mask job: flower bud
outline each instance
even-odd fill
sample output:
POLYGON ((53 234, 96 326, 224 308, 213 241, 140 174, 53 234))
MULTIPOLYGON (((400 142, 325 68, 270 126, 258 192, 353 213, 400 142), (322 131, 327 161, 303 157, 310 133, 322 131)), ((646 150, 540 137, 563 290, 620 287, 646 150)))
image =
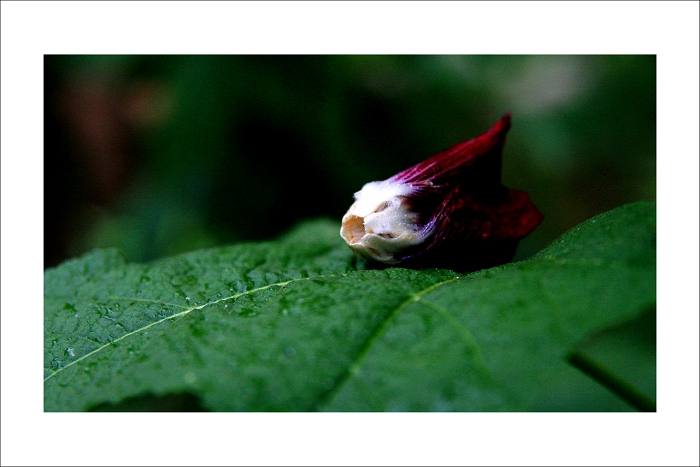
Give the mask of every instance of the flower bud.
POLYGON ((355 196, 355 201, 343 218, 340 234, 358 256, 392 266, 417 267, 437 267, 465 271, 494 266, 511 260, 519 241, 537 227, 544 217, 531 202, 526 192, 508 189, 501 184, 501 160, 505 136, 510 127, 510 114, 507 114, 483 135, 452 147, 383 181, 367 183, 355 196))

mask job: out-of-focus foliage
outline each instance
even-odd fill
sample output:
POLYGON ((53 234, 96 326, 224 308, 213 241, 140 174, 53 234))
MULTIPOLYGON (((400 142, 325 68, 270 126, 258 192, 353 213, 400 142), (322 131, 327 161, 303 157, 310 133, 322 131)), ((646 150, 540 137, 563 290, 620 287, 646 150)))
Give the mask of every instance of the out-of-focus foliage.
POLYGON ((655 56, 46 56, 45 79, 45 263, 48 267, 97 247, 119 247, 129 261, 144 261, 202 247, 273 237, 300 220, 324 215, 339 220, 363 183, 387 177, 443 149, 482 133, 505 112, 513 112, 513 123, 504 152, 503 181, 510 188, 526 190, 545 216, 542 226, 521 243, 517 259, 531 256, 566 230, 592 216, 628 202, 655 199, 655 56))

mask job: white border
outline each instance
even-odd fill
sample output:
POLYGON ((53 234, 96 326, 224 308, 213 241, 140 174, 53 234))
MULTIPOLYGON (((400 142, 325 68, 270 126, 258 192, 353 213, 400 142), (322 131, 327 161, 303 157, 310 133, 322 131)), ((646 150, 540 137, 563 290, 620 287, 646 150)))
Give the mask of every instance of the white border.
POLYGON ((4 2, 2 6, 2 465, 610 465, 698 465, 698 2, 4 2), (659 412, 655 414, 61 414, 44 414, 40 369, 43 301, 42 149, 42 87, 43 53, 314 53, 567 54, 586 53, 658 54, 658 221, 659 319, 658 386, 659 412))

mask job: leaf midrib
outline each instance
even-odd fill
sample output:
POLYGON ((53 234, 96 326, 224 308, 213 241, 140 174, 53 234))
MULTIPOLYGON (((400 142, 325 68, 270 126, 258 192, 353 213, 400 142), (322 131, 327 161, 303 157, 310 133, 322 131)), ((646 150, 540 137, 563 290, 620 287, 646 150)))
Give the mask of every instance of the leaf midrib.
MULTIPOLYGON (((131 336, 135 335, 167 321, 185 316, 191 312, 228 300, 235 300, 245 295, 262 291, 276 286, 283 287, 291 283, 313 279, 321 279, 331 277, 331 276, 321 277, 309 277, 292 279, 263 286, 226 297, 189 308, 182 311, 157 320, 153 322, 127 333, 101 346, 61 367, 54 371, 44 379, 44 383, 62 371, 121 341, 131 336)), ((109 297, 110 300, 122 299, 135 300, 139 300, 126 297, 109 297)), ((155 300, 139 299, 142 301, 149 301, 153 303, 164 304, 166 303, 155 300)), ((182 305, 175 305, 181 308, 182 305)))

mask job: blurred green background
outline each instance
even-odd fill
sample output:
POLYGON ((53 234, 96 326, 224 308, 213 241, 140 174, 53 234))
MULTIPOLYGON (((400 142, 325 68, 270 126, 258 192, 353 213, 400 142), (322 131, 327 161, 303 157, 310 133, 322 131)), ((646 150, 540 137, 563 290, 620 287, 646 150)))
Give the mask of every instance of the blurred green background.
POLYGON ((384 179, 450 146, 483 133, 506 112, 512 112, 512 125, 504 151, 503 182, 508 187, 527 191, 546 218, 539 228, 521 243, 516 259, 527 258, 571 227, 599 213, 632 201, 655 199, 656 56, 390 56, 45 56, 45 268, 98 247, 118 247, 130 261, 145 261, 198 248, 273 238, 304 218, 326 216, 339 221, 364 183, 384 179))

